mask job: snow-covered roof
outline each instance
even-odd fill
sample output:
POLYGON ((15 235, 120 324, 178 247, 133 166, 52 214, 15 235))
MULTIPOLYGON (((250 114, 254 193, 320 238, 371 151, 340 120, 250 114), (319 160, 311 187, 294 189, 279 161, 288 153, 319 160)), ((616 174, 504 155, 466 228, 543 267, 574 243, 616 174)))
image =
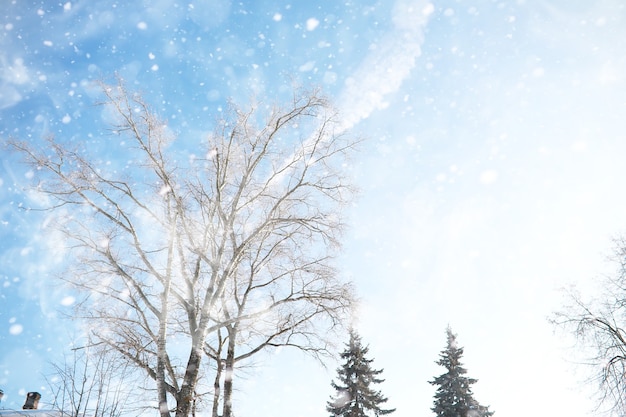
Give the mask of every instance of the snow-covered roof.
POLYGON ((57 411, 49 410, 16 410, 0 409, 0 417, 23 417, 27 416, 48 417, 63 417, 61 413, 57 411))

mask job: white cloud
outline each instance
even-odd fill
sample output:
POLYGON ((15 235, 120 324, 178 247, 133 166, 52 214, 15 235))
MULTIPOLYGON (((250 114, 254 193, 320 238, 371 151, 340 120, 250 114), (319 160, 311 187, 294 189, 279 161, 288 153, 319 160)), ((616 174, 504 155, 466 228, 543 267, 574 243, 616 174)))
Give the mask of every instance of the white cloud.
POLYGON ((205 30, 214 29, 223 23, 229 16, 231 7, 231 0, 207 0, 194 4, 190 4, 188 10, 188 17, 205 30))
POLYGON ((421 46, 423 42, 423 30, 427 23, 429 15, 434 11, 432 4, 425 0, 398 0, 394 6, 392 19, 394 24, 394 29, 384 37, 377 48, 370 51, 353 75, 347 79, 345 87, 339 99, 339 106, 344 112, 344 128, 348 129, 360 121, 367 118, 373 111, 387 107, 385 96, 397 91, 408 76, 415 65, 415 61, 421 54, 421 46))
POLYGON ((4 83, 0 83, 0 110, 10 107, 16 104, 22 100, 22 96, 19 92, 14 86, 8 85, 4 83))
POLYGON ((309 61, 299 67, 299 71, 303 72, 307 72, 313 70, 315 66, 315 61, 309 61))
POLYGON ((497 180, 498 176, 498 172, 494 170, 487 170, 483 172, 482 172, 480 176, 480 181, 481 183, 486 185, 494 183, 497 180))
POLYGON ((23 58, 15 58, 11 61, 5 56, 0 56, 0 109, 8 108, 18 103, 22 100, 21 86, 33 83, 33 79, 30 74, 31 73, 24 63, 23 58))
POLYGON ((2 81, 12 84, 18 85, 22 85, 29 82, 31 79, 29 72, 27 68, 24 64, 23 59, 19 58, 15 58, 12 63, 6 64, 5 59, 2 59, 2 63, 4 68, 0 74, 2 81))

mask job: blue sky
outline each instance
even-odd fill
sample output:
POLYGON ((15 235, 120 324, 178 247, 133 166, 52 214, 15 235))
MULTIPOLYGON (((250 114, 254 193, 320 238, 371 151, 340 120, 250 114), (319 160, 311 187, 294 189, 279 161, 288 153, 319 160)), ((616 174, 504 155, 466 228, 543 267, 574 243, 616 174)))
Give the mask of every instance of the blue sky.
MULTIPOLYGON (((350 229, 340 263, 341 273, 355 281, 362 299, 358 329, 387 380, 381 387, 398 417, 430 414, 434 389, 426 382, 442 372, 434 363, 445 342, 445 327, 450 324, 465 348, 465 365, 476 379, 475 396, 499 415, 592 416, 591 393, 568 342, 545 319, 564 302, 560 288, 575 284, 592 293, 601 274, 612 269, 604 260, 612 247, 611 238, 626 229, 624 192, 626 137, 626 7, 621 0, 449 0, 311 1, 307 2, 206 0, 197 2, 168 0, 121 2, 0 0, 0 137, 36 140, 46 135, 106 148, 103 133, 105 122, 93 82, 119 73, 131 88, 141 91, 189 147, 199 142, 229 98, 244 104, 253 93, 268 100, 285 98, 294 82, 321 86, 344 114, 345 128, 368 139, 351 166, 362 195, 349 210, 350 229)), ((50 273, 60 264, 58 242, 40 233, 45 215, 20 209, 31 198, 22 190, 33 174, 13 157, 3 152, 0 175, 0 386, 5 392, 5 406, 21 407, 26 391, 42 389, 46 362, 63 351, 71 326, 60 318, 68 296, 50 284, 50 273)), ((283 349, 240 377, 236 413, 241 416, 323 416, 336 363, 325 370, 313 361, 283 349)))

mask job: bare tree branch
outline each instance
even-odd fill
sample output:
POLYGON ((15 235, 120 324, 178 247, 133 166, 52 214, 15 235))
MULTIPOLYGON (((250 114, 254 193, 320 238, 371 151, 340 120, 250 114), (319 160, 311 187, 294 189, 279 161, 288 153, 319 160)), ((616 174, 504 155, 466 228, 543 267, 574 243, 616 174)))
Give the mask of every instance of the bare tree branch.
POLYGON ((583 299, 582 295, 573 291, 569 293, 570 304, 554 315, 551 320, 555 325, 572 333, 576 338, 578 346, 586 357, 583 363, 592 369, 590 382, 598 386, 598 410, 603 409, 610 415, 623 416, 626 412, 626 332, 624 328, 626 324, 626 241, 624 237, 615 238, 615 247, 613 255, 610 259, 618 267, 613 276, 604 277, 602 295, 595 299, 583 299))

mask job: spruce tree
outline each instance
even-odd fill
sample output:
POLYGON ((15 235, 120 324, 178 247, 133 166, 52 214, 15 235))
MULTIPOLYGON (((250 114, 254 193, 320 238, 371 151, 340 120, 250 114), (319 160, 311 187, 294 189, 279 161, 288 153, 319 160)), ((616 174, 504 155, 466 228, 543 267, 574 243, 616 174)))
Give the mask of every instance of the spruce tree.
POLYGON ((438 386, 435 396, 434 405, 431 410, 435 413, 437 417, 487 417, 492 416, 495 412, 489 411, 488 407, 482 406, 474 399, 471 387, 478 380, 465 376, 467 371, 463 366, 461 359, 465 350, 457 345, 456 336, 448 326, 447 331, 447 346, 445 350, 441 351, 439 360, 436 363, 446 368, 446 372, 428 383, 438 386))
POLYGON ((354 417, 379 416, 392 413, 396 409, 382 409, 381 405, 389 400, 379 391, 373 389, 370 385, 381 383, 385 380, 377 377, 384 371, 372 369, 371 364, 374 360, 366 358, 369 348, 362 345, 361 338, 355 331, 351 329, 349 342, 340 357, 345 361, 337 370, 338 374, 338 382, 333 381, 331 385, 337 391, 336 396, 327 403, 327 411, 331 413, 331 417, 354 417))

